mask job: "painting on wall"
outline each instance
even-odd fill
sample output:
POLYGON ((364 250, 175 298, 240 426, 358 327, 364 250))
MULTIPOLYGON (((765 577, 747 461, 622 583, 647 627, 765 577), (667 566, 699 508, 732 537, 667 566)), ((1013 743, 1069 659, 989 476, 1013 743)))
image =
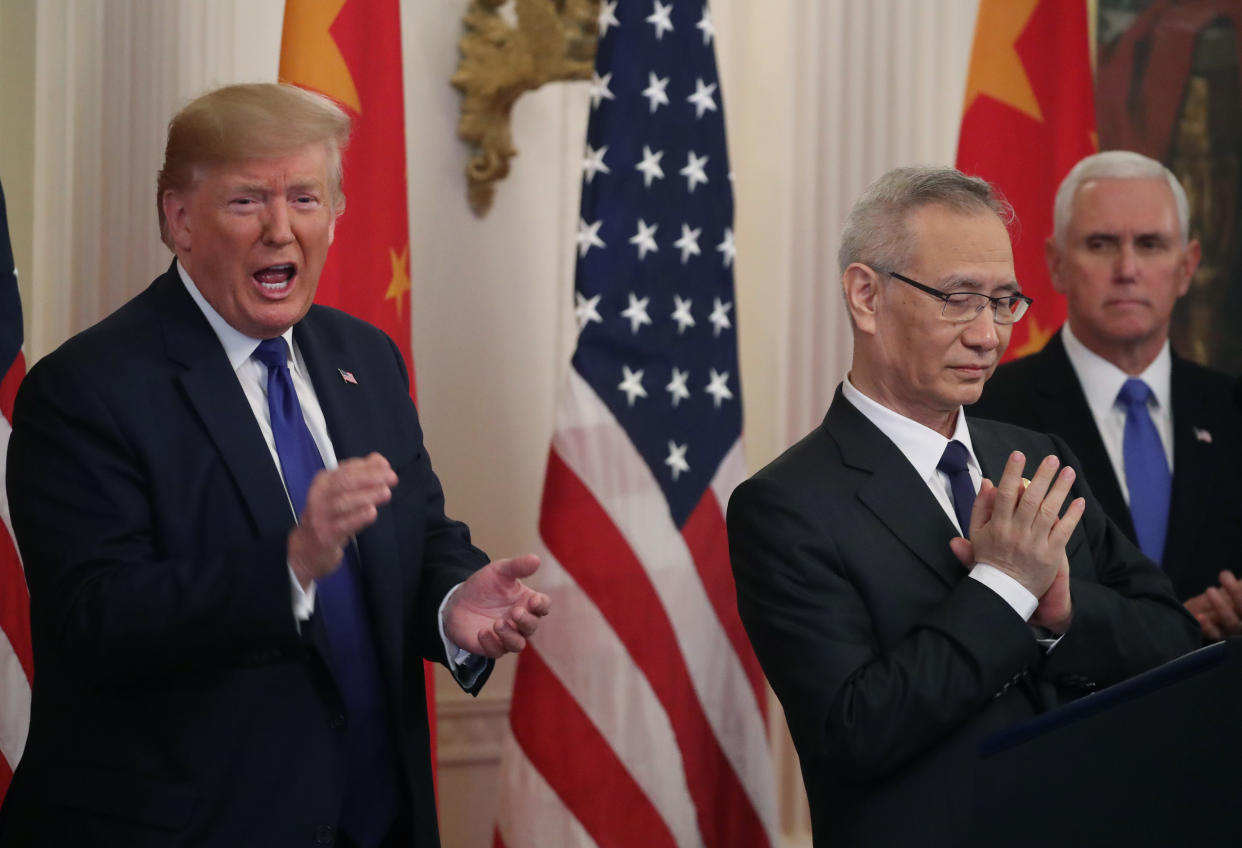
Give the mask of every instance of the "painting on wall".
POLYGON ((1131 149, 1165 162, 1186 188, 1190 202, 1191 232, 1202 244, 1203 258, 1188 293, 1175 310, 1171 335, 1174 348, 1183 355, 1235 375, 1242 373, 1242 222, 1240 188, 1242 144, 1242 0, 1097 0, 1097 109, 1100 149, 1131 149))

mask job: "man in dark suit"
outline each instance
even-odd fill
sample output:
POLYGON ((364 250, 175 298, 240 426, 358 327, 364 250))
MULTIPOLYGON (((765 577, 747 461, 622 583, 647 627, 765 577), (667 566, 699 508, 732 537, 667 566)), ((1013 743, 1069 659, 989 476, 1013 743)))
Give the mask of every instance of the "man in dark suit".
POLYGON ((1067 300, 1068 321, 1039 353, 1000 367, 970 414, 1009 422, 1064 438, 1081 462, 1083 471, 1108 516, 1164 570, 1210 640, 1242 633, 1242 586, 1230 569, 1242 550, 1242 424, 1231 379, 1176 355, 1168 342, 1174 303, 1186 293, 1200 258, 1200 244, 1189 237, 1188 204, 1180 183, 1161 163, 1131 151, 1107 151, 1084 158, 1071 170, 1059 188, 1054 205, 1054 233, 1045 244, 1051 283, 1067 300), (1146 396, 1135 408, 1128 407, 1123 393, 1136 389, 1146 396), (1152 450, 1142 452, 1142 432, 1149 436, 1152 450))
POLYGON ((327 99, 288 86, 248 85, 220 88, 192 102, 172 120, 158 194, 162 237, 177 255, 172 267, 136 298, 35 365, 19 390, 8 459, 10 508, 29 583, 36 670, 29 740, 0 816, 3 846, 436 846, 438 842, 424 690, 423 658, 447 662, 461 685, 477 693, 497 655, 522 649, 550 602, 519 582, 538 567, 534 556, 492 562, 470 543, 466 526, 445 516, 441 488, 428 460, 401 357, 392 341, 373 327, 312 302, 343 199, 339 153, 348 136, 349 118, 327 99))
POLYGON ((1199 644, 1194 622, 1172 595, 1167 579, 1103 516, 1062 441, 1007 425, 965 418, 961 407, 976 400, 1028 303, 1015 279, 1005 208, 985 182, 946 168, 891 171, 867 189, 847 220, 840 252, 844 293, 853 328, 853 363, 821 426, 735 490, 728 509, 729 541, 741 615, 764 671, 781 701, 801 760, 817 845, 961 845, 969 841, 976 748, 985 736, 1061 703, 1173 658, 1199 644))

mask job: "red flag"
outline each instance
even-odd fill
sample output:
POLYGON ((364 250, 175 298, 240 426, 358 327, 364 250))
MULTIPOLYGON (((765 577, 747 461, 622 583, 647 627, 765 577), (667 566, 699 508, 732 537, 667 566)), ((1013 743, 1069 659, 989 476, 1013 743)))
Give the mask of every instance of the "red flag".
MULTIPOLYGON (((411 397, 415 394, 409 311, 409 248, 401 37, 399 0, 286 0, 278 79, 330 96, 350 114, 353 124, 350 143, 343 160, 347 208, 336 224, 334 242, 320 280, 316 301, 345 311, 384 330, 400 348, 410 379, 411 397)), ((425 666, 434 771, 436 734, 433 665, 425 666)), ((343 379, 353 380, 352 374, 341 373, 343 379)))
POLYGON ((4 797, 24 747, 28 729, 33 669, 29 623, 29 596, 9 517, 7 494, 2 484, 12 419, 13 403, 19 384, 25 373, 25 364, 21 349, 23 337, 22 318, 15 266, 9 240, 3 191, 0 187, 0 519, 0 672, 0 801, 4 797))
POLYGON ((1057 186, 1075 163, 1098 149, 1088 31, 1088 13, 1086 0, 980 0, 958 148, 957 168, 995 183, 1013 205, 1019 222, 1014 232, 1015 272, 1024 292, 1034 297, 1034 306, 1014 328, 1006 360, 1038 351, 1066 318, 1065 300, 1052 289, 1044 258, 1044 242, 1052 233, 1052 207, 1057 186))

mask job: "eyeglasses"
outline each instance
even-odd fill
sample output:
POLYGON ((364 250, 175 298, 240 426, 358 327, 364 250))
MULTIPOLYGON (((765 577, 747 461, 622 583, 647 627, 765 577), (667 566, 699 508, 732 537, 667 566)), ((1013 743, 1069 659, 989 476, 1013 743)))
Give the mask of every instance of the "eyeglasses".
POLYGON ((943 302, 941 314, 944 319, 956 323, 965 323, 971 321, 987 306, 991 306, 996 324, 1013 324, 1021 318, 1033 302, 1032 298, 1023 294, 1013 294, 1000 297, 992 297, 982 293, 960 291, 947 293, 927 286, 891 270, 889 275, 911 286, 936 298, 943 302))

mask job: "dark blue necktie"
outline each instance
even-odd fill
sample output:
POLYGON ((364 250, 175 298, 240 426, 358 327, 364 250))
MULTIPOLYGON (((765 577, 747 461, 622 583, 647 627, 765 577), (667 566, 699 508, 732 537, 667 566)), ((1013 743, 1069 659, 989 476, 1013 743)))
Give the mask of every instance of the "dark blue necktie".
MULTIPOLYGON (((340 827, 362 848, 379 845, 396 817, 398 800, 395 749, 374 642, 363 599, 356 560, 350 544, 338 570, 317 582, 317 607, 327 634, 332 656, 330 662, 345 704, 348 769, 340 827)), ((296 516, 302 515, 312 478, 324 467, 321 455, 304 420, 287 362, 288 345, 282 337, 262 341, 252 356, 267 366, 267 395, 271 427, 285 485, 296 516)))
POLYGON ((1149 412, 1148 401, 1152 394, 1150 387, 1141 378, 1126 379, 1116 401, 1124 407, 1126 413, 1123 442, 1124 467, 1131 514, 1135 527, 1137 540, 1143 553, 1158 564, 1162 561, 1166 537, 1171 494, 1171 474, 1161 439, 1149 412))
POLYGON ((945 473, 949 480, 953 498, 954 510, 964 537, 969 538, 971 514, 976 495, 973 483, 968 472, 968 451, 960 441, 949 441, 936 468, 945 473))

